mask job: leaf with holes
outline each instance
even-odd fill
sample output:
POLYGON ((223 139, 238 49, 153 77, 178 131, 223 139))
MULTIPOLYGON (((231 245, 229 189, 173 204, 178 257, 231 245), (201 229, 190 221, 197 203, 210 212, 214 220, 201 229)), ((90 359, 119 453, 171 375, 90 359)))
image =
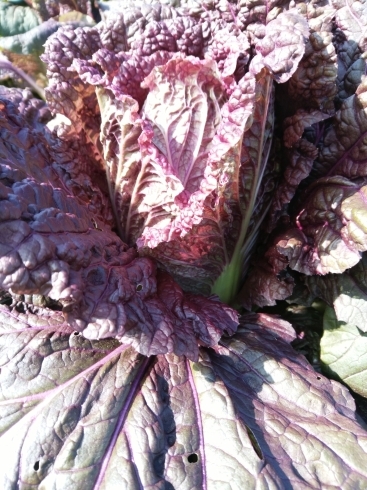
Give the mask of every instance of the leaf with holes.
POLYGON ((257 488, 259 484, 267 488, 325 488, 332 486, 350 490, 367 484, 365 453, 367 449, 367 433, 354 419, 354 404, 346 389, 314 372, 304 359, 295 353, 288 343, 295 336, 291 326, 286 322, 267 315, 248 315, 236 337, 222 341, 216 351, 202 347, 198 364, 172 354, 146 358, 127 345, 112 339, 90 341, 74 333, 64 321, 60 312, 51 317, 39 310, 37 315, 29 311, 22 313, 4 306, 0 310, 1 382, 0 420, 1 488, 11 489, 17 481, 24 487, 53 488, 57 486, 79 490, 100 489, 114 486, 122 488, 168 488, 180 490, 219 487, 225 479, 232 489, 257 488))

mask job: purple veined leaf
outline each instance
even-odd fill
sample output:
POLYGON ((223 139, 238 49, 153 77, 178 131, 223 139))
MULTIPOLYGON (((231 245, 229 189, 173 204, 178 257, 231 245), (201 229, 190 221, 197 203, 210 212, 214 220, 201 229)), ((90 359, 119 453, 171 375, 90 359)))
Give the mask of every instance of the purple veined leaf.
POLYGON ((288 258, 290 267, 308 275, 334 273, 341 273, 358 263, 367 246, 365 221, 366 217, 366 188, 364 180, 366 173, 365 157, 366 153, 366 79, 364 78, 355 95, 345 100, 328 125, 322 138, 322 147, 314 163, 313 174, 327 176, 313 182, 298 198, 298 211, 289 230, 279 240, 278 251, 288 258))
POLYGON ((49 85, 46 91, 47 100, 53 112, 64 114, 71 120, 77 132, 85 132, 88 139, 97 146, 100 120, 98 103, 95 94, 94 84, 107 82, 108 88, 115 89, 115 96, 119 93, 130 95, 143 104, 146 93, 140 89, 140 82, 149 74, 153 67, 166 62, 173 53, 178 52, 201 56, 209 34, 197 19, 180 15, 176 9, 157 3, 152 5, 126 7, 122 13, 112 12, 105 15, 104 21, 91 28, 81 28, 74 30, 68 27, 62 28, 59 33, 48 40, 42 60, 47 64, 49 85))
POLYGON ((364 459, 367 446, 367 431, 356 421, 353 400, 344 387, 319 375, 287 343, 295 336, 289 323, 267 315, 249 315, 243 319, 243 326, 235 338, 223 340, 217 350, 202 349, 198 364, 172 354, 146 358, 113 339, 90 341, 51 319, 33 315, 10 312, 1 306, 0 335, 1 386, 8 386, 2 393, 0 403, 1 424, 0 447, 2 458, 0 477, 2 488, 9 489, 16 485, 100 490, 111 485, 133 488, 173 488, 180 490, 228 485, 234 489, 266 487, 283 488, 315 488, 342 487, 348 490, 363 487, 367 481, 364 459))
POLYGON ((303 208, 297 217, 297 228, 289 229, 285 234, 278 237, 277 250, 288 258, 290 267, 308 275, 316 274, 341 273, 358 263, 361 257, 360 252, 366 250, 367 244, 367 229, 365 223, 366 206, 365 202, 366 186, 356 184, 342 177, 332 177, 319 180, 308 188, 303 208))
POLYGON ((100 215, 94 213, 79 196, 73 194, 73 186, 67 186, 68 178, 63 179, 62 167, 54 170, 53 152, 47 152, 47 144, 55 143, 46 128, 39 123, 34 131, 27 123, 25 115, 31 116, 31 108, 22 115, 13 103, 6 99, 6 90, 2 99, 1 139, 0 230, 0 287, 11 294, 41 295, 52 299, 62 308, 70 325, 90 339, 113 337, 133 345, 145 356, 173 351, 197 360, 198 344, 214 346, 224 332, 233 334, 238 323, 237 313, 213 299, 201 298, 202 308, 198 309, 196 297, 190 295, 186 296, 168 275, 161 274, 158 278, 155 264, 148 258, 139 258, 135 249, 127 247, 100 215))
POLYGON ((335 15, 336 8, 330 3, 321 6, 318 2, 312 4, 304 2, 297 4, 297 10, 307 21, 309 25, 311 32, 330 32, 332 28, 332 22, 335 15))
POLYGON ((95 145, 99 135, 100 125, 97 100, 96 100, 94 87, 83 83, 78 74, 71 66, 74 59, 85 59, 92 55, 100 46, 100 42, 97 27, 88 28, 88 35, 83 28, 73 29, 68 26, 64 26, 55 35, 50 37, 46 44, 44 53, 41 58, 47 65, 47 75, 49 84, 45 91, 48 104, 52 112, 62 114, 71 120, 75 133, 84 133, 88 142, 95 145))
MULTIPOLYGON (((270 206, 259 193, 267 167, 272 140, 274 117, 274 91, 273 80, 279 83, 284 83, 290 78, 296 69, 304 52, 308 28, 304 19, 294 12, 288 12, 280 15, 266 25, 263 39, 256 44, 257 55, 251 60, 249 70, 256 75, 257 82, 255 100, 255 112, 252 125, 244 135, 242 144, 241 165, 239 169, 239 191, 238 196, 230 196, 224 193, 225 206, 232 208, 231 218, 233 222, 240 222, 240 230, 238 238, 234 234, 235 240, 233 253, 211 291, 217 294, 226 302, 231 302, 237 293, 241 279, 245 257, 250 255, 259 228, 270 206), (233 212, 232 198, 239 198, 240 216, 237 208, 233 212)), ((233 233, 227 232, 227 240, 233 238, 233 233)))
POLYGON ((290 10, 279 14, 275 19, 266 24, 264 36, 256 45, 256 55, 252 60, 250 66, 250 71, 255 74, 259 73, 264 66, 272 73, 275 82, 282 83, 287 82, 296 70, 301 59, 305 51, 305 41, 309 35, 309 29, 307 23, 304 18, 295 11, 290 10))
POLYGON ((337 57, 333 43, 333 37, 331 32, 321 30, 317 29, 317 31, 311 33, 305 48, 305 52, 296 70, 290 80, 281 89, 283 97, 287 99, 288 103, 282 109, 286 115, 292 115, 289 111, 291 108, 295 112, 299 110, 317 114, 316 110, 330 115, 334 113, 334 100, 337 93, 336 79, 338 74, 337 57))
MULTIPOLYGON (((274 305, 276 300, 286 299, 292 293, 293 279, 286 270, 287 266, 308 276, 332 273, 340 274, 344 272, 343 276, 326 276, 324 284, 324 278, 311 277, 307 280, 314 294, 318 294, 331 304, 335 298, 337 285, 345 282, 346 296, 351 287, 346 270, 354 266, 360 261, 361 253, 367 249, 366 206, 366 186, 360 186, 342 177, 320 179, 309 187, 304 197, 303 208, 297 218, 297 227, 288 224, 285 231, 275 233, 264 254, 254 258, 254 264, 237 299, 248 309, 254 304, 260 306, 274 305)), ((348 311, 341 302, 339 309, 343 308, 346 315, 348 311)), ((344 321, 348 318, 343 316, 344 321)))
POLYGON ((315 164, 315 169, 319 175, 329 175, 327 176, 340 175, 352 179, 360 177, 365 177, 367 174, 366 157, 367 124, 367 79, 364 75, 355 95, 345 100, 331 121, 333 123, 329 127, 323 139, 323 143, 322 148, 315 164))
POLYGON ((102 47, 92 55, 91 59, 84 60, 76 58, 73 60, 72 67, 78 74, 84 83, 98 87, 104 87, 113 93, 116 99, 124 99, 125 96, 130 96, 142 106, 147 96, 148 90, 142 86, 142 82, 151 72, 154 67, 163 65, 173 57, 174 53, 163 51, 156 51, 148 55, 144 56, 134 53, 128 56, 124 53, 114 53, 102 47))
POLYGON ((232 301, 237 293, 243 271, 242 266, 246 257, 250 253, 259 228, 268 210, 268 203, 263 201, 260 191, 265 173, 267 169, 272 140, 274 124, 274 89, 272 76, 265 67, 256 77, 254 114, 250 128, 244 133, 241 143, 241 151, 238 163, 238 172, 235 179, 228 179, 231 184, 224 187, 222 193, 223 199, 221 203, 226 240, 229 244, 229 250, 233 252, 227 256, 225 267, 213 286, 213 291, 226 302, 232 301), (254 221, 253 214, 257 215, 254 221))
POLYGON ((251 122, 255 79, 249 75, 237 85, 232 78, 222 78, 213 61, 176 56, 166 64, 153 70, 142 86, 150 89, 139 118, 138 108, 132 99, 116 100, 105 92, 101 97, 104 153, 108 168, 121 177, 116 186, 116 195, 122 209, 122 225, 129 243, 137 242, 140 252, 157 258, 165 268, 184 284, 195 276, 198 290, 210 291, 210 285, 221 272, 220 260, 225 254, 223 233, 218 225, 220 211, 213 206, 218 193, 218 200, 223 199, 237 173, 240 160, 241 141, 243 132, 251 122), (139 149, 135 145, 130 151, 125 142, 130 141, 135 142, 139 133, 139 149), (123 105, 129 104, 130 109, 120 109, 123 105), (212 244, 206 238, 213 234, 212 244), (127 179, 127 174, 135 177, 127 179))
POLYGON ((272 231, 276 226, 280 217, 286 210, 288 206, 295 194, 301 182, 308 177, 312 169, 314 161, 318 154, 317 148, 311 143, 305 139, 301 139, 294 144, 292 148, 285 152, 285 158, 287 165, 281 178, 277 188, 273 195, 273 198, 266 223, 267 231, 272 231))
POLYGON ((284 130, 283 135, 284 146, 287 148, 284 153, 282 161, 282 165, 283 171, 273 197, 266 223, 266 229, 269 233, 276 227, 279 218, 282 214, 286 214, 288 206, 295 194, 301 182, 308 177, 313 167, 313 164, 318 154, 318 148, 314 144, 302 137, 306 128, 318 123, 328 118, 329 114, 324 114, 317 110, 311 111, 300 109, 292 116, 286 118, 283 123, 284 130))
POLYGON ((361 50, 357 43, 342 31, 343 30, 337 29, 334 35, 334 43, 337 54, 338 68, 337 87, 338 91, 337 96, 337 102, 343 101, 347 98, 355 94, 357 87, 360 85, 362 77, 365 73, 366 63, 362 56, 361 50))
POLYGON ((249 52, 250 50, 250 46, 247 33, 233 31, 231 33, 227 26, 215 32, 214 33, 210 41, 208 48, 205 53, 205 58, 215 60, 223 76, 232 76, 238 69, 240 64, 244 69, 250 58, 249 52))
POLYGON ((301 139, 305 129, 326 119, 330 117, 330 114, 323 113, 317 110, 308 111, 303 109, 300 109, 292 116, 286 118, 283 123, 284 133, 283 132, 284 143, 287 148, 292 148, 294 144, 298 142, 301 139))
POLYGON ((336 10, 335 13, 335 21, 336 25, 348 39, 348 40, 358 44, 362 51, 362 52, 366 50, 367 44, 366 30, 367 24, 367 11, 365 3, 361 1, 354 2, 351 4, 345 0, 332 0, 332 4, 336 10))
MULTIPOLYGON (((263 265, 256 264, 254 268, 250 270, 242 287, 236 299, 237 303, 241 304, 245 308, 250 311, 254 305, 259 307, 268 306, 275 306, 277 301, 286 299, 291 296, 294 288, 294 281, 292 277, 284 271, 280 277, 266 261, 263 265)), ((255 254, 254 260, 257 258, 255 254)))

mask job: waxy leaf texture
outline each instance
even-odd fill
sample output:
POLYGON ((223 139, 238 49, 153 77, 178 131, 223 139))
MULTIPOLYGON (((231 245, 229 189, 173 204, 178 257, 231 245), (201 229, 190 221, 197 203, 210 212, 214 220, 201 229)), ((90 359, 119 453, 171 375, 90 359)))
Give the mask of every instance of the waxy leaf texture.
POLYGON ((193 489, 220 488, 224 480, 229 489, 256 488, 260 483, 263 488, 341 488, 351 490, 367 483, 365 461, 367 435, 354 418, 354 405, 346 389, 316 373, 303 358, 295 353, 288 343, 294 336, 291 326, 285 322, 265 315, 245 317, 239 333, 232 339, 223 340, 217 350, 201 349, 199 364, 171 354, 148 358, 139 354, 133 349, 112 339, 90 341, 75 333, 58 317, 21 313, 2 307, 0 325, 1 399, 0 403, 1 425, 0 448, 2 459, 0 478, 2 488, 53 488, 98 489, 116 487, 193 489))
POLYGON ((33 53, 42 33, 48 38, 42 58, 47 74, 46 102, 34 99, 30 90, 0 88, 0 485, 4 490, 129 489, 184 490, 367 489, 367 429, 362 419, 366 368, 367 147, 366 2, 339 0, 286 1, 212 0, 92 2, 86 0, 32 1, 21 8, 36 9, 39 26, 12 39, 3 37, 0 42, 33 53), (357 407, 347 387, 322 375, 321 370, 358 393, 357 407))
POLYGON ((326 371, 330 373, 332 377, 342 381, 355 392, 365 397, 367 394, 366 380, 367 370, 367 341, 366 336, 356 324, 338 321, 335 313, 332 308, 328 307, 325 312, 324 317, 324 333, 320 343, 320 358, 325 367, 326 371))

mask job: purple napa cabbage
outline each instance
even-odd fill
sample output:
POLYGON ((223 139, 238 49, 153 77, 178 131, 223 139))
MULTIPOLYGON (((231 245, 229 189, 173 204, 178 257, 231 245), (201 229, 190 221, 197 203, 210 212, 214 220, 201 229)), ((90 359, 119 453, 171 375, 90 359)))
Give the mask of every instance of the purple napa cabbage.
MULTIPOLYGON (((2 191, 1 211, 3 231, 1 241, 2 250, 0 279, 2 288, 18 295, 43 295, 57 302, 63 310, 68 323, 87 337, 95 339, 113 337, 129 342, 145 356, 171 351, 197 360, 198 344, 211 346, 216 344, 223 332, 234 333, 237 323, 237 314, 214 299, 201 298, 202 306, 199 310, 195 295, 185 295, 166 273, 157 274, 156 266, 150 259, 138 257, 136 251, 122 242, 110 226, 112 211, 102 190, 91 186, 88 177, 83 174, 83 163, 75 168, 87 155, 71 153, 72 162, 68 161, 69 155, 58 148, 58 140, 40 123, 36 126, 24 116, 31 108, 20 111, 21 106, 6 98, 6 91, 2 90, 3 117, 2 122, 2 191), (77 182, 67 173, 71 164, 74 168, 82 191, 73 192, 77 182)), ((21 100, 21 91, 16 96, 21 100)))
MULTIPOLYGON (((254 3, 244 0, 175 1, 176 6, 126 1, 97 2, 103 21, 92 27, 65 26, 49 39, 42 59, 48 67, 47 105, 33 98, 30 92, 0 88, 0 422, 0 488, 67 488, 90 490, 116 487, 189 490, 214 488, 353 489, 366 487, 367 430, 349 390, 330 378, 335 377, 365 398, 366 267, 366 149, 365 7, 362 2, 331 1, 254 3), (315 351, 307 343, 312 333, 318 342, 315 351), (305 320, 299 312, 312 312, 305 320)), ((67 12, 75 3, 64 0, 57 6, 50 2, 35 2, 44 16, 67 12)), ((75 2, 80 11, 89 13, 90 2, 75 2)))
POLYGON ((54 58, 54 53, 65 53, 68 59, 62 62, 69 67, 61 73, 49 62, 50 87, 47 94, 52 108, 63 113, 75 123, 75 130, 86 135, 96 148, 96 156, 106 168, 111 200, 121 236, 127 243, 137 245, 141 255, 153 257, 186 289, 208 294, 213 292, 229 304, 235 297, 242 275, 241 270, 269 205, 269 199, 263 197, 261 187, 264 174, 272 167, 268 160, 274 123, 274 101, 273 80, 283 84, 294 74, 305 50, 305 42, 309 30, 304 18, 293 11, 283 13, 269 23, 256 47, 256 56, 249 58, 249 35, 228 29, 227 23, 218 18, 211 27, 213 35, 204 30, 205 23, 195 18, 175 17, 171 11, 152 8, 153 23, 142 24, 143 35, 138 36, 127 15, 120 18, 130 35, 123 39, 124 51, 116 40, 106 42, 105 26, 98 26, 93 30, 65 30, 48 44, 44 58, 46 62, 54 58), (96 142, 99 132, 98 119, 90 120, 90 110, 101 115, 101 150, 96 142), (194 290, 192 277, 196 277, 194 290))

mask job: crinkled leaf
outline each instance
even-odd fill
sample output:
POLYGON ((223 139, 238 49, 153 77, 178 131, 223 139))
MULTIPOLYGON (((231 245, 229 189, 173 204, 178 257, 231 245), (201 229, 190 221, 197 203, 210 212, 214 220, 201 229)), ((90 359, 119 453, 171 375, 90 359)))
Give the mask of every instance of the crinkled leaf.
POLYGON ((294 115, 286 118, 283 123, 284 133, 283 135, 284 143, 287 148, 291 148, 301 139, 305 129, 330 117, 330 114, 323 113, 317 110, 307 111, 303 109, 299 109, 294 115))
POLYGON ((285 212, 288 205, 294 196, 300 184, 310 173, 315 159, 318 153, 317 148, 311 143, 304 139, 295 142, 292 148, 285 153, 285 158, 286 166, 277 188, 273 194, 273 198, 267 221, 267 230, 272 231, 275 227, 281 214, 285 212))
POLYGON ((337 53, 338 70, 337 83, 338 92, 337 95, 337 102, 339 103, 355 93, 358 86, 361 82, 362 77, 365 73, 366 61, 360 56, 362 55, 361 50, 356 42, 349 38, 341 31, 336 31, 334 38, 334 43, 337 53))
POLYGON ((206 34, 199 20, 181 16, 172 8, 157 3, 153 5, 145 5, 143 9, 138 6, 127 8, 120 14, 113 13, 106 16, 105 20, 92 28, 74 30, 70 27, 62 28, 57 36, 52 37, 47 44, 42 58, 48 65, 49 88, 46 93, 51 108, 56 112, 66 115, 74 124, 78 132, 85 132, 90 140, 95 144, 99 133, 99 110, 93 85, 100 84, 114 91, 116 97, 122 94, 129 94, 142 104, 148 91, 141 89, 140 84, 155 66, 162 65, 171 58, 170 53, 179 52, 195 55, 202 55, 206 34))
POLYGON ((294 220, 295 227, 280 238, 278 250, 289 258, 290 267, 307 274, 341 273, 358 263, 361 252, 367 250, 366 203, 366 189, 365 182, 361 177, 366 177, 366 135, 367 123, 366 102, 367 104, 365 76, 355 95, 344 101, 340 109, 331 120, 323 137, 322 149, 314 165, 314 175, 329 175, 314 182, 299 198, 299 211, 294 220))
POLYGON ((255 255, 254 262, 254 267, 250 269, 243 286, 236 300, 244 307, 250 311, 254 305, 261 307, 266 306, 274 306, 278 300, 283 300, 289 297, 292 293, 294 286, 293 278, 288 274, 279 275, 271 266, 268 262, 264 261, 262 257, 259 261, 255 255))
MULTIPOLYGON (((49 42, 43 60, 48 61, 51 80, 48 95, 52 108, 67 115, 72 121, 77 132, 86 133, 89 140, 97 146, 100 107, 96 107, 93 85, 102 86, 109 91, 109 115, 103 114, 103 159, 110 175, 110 191, 116 217, 121 206, 122 223, 120 233, 125 229, 127 243, 137 243, 141 253, 154 256, 183 286, 193 288, 192 276, 197 277, 195 289, 208 293, 216 280, 227 267, 233 280, 233 289, 237 290, 243 259, 248 255, 268 206, 267 185, 263 180, 271 145, 273 102, 272 79, 284 82, 295 71, 304 51, 304 44, 308 29, 304 19, 293 12, 281 13, 269 26, 253 70, 257 73, 259 106, 251 148, 240 141, 251 120, 253 92, 250 73, 241 79, 248 60, 248 36, 226 26, 234 16, 216 17, 210 6, 210 28, 195 15, 189 16, 182 11, 162 6, 148 7, 144 9, 132 8, 121 14, 107 16, 105 22, 91 30, 63 30, 49 42), (206 56, 206 61, 190 58, 191 65, 202 66, 197 81, 185 65, 185 55, 206 56), (287 63, 278 47, 279 35, 287 45, 287 63), (123 115, 135 123, 118 130, 123 115), (212 75, 217 68, 208 68, 212 54, 218 63, 219 73, 212 75), (139 108, 130 100, 129 116, 124 112, 129 95, 139 103, 139 108), (52 60, 63 52, 62 71, 52 60), (196 83, 204 95, 201 103, 194 93, 196 83), (176 65, 181 68, 174 77, 168 74, 176 65), (126 145, 129 140, 134 146, 131 155, 126 145), (133 142, 141 130, 138 149, 133 142), (247 234, 249 238, 246 245, 242 244, 247 234), (209 84, 213 93, 208 96, 209 84), (116 175, 120 182, 112 182, 116 175), (129 170, 124 162, 128 158, 129 170), (175 103, 168 103, 170 96, 175 103)), ((234 296, 231 290, 223 297, 228 281, 222 278, 223 286, 213 288, 226 302, 234 296)), ((225 10, 233 14, 231 7, 225 10)))
POLYGON ((283 98, 288 97, 287 105, 281 109, 289 114, 291 108, 311 111, 315 109, 325 113, 334 112, 334 99, 337 93, 336 78, 338 73, 337 66, 337 59, 331 33, 317 30, 317 32, 311 33, 305 48, 305 52, 294 74, 287 84, 283 88, 284 93, 283 98))
POLYGON ((311 32, 316 32, 325 31, 330 32, 333 26, 332 22, 335 16, 335 8, 329 1, 325 2, 322 0, 314 0, 311 2, 306 1, 304 2, 297 2, 297 11, 304 16, 305 19, 307 19, 311 32))
POLYGON ((255 45, 257 54, 251 62, 251 69, 256 75, 264 66, 269 69, 273 76, 275 81, 282 83, 286 82, 293 74, 296 70, 305 50, 305 41, 308 37, 309 32, 307 22, 299 15, 295 12, 289 11, 278 15, 276 19, 270 21, 265 27, 265 37, 255 45))
POLYGON ((250 57, 249 53, 250 49, 250 46, 247 34, 241 32, 231 31, 227 26, 223 28, 215 31, 211 39, 207 50, 205 53, 205 57, 216 61, 219 69, 224 76, 228 76, 233 75, 235 71, 239 69, 238 65, 245 67, 250 57))
POLYGON ((288 258, 290 267, 303 273, 310 275, 314 274, 341 273, 357 264, 361 257, 360 252, 367 250, 367 213, 366 200, 367 186, 359 185, 341 177, 329 177, 331 178, 320 179, 308 189, 303 208, 297 217, 298 228, 292 228, 278 238, 277 250, 288 258))
POLYGON ((367 337, 355 323, 346 323, 342 321, 338 321, 333 309, 329 307, 325 310, 324 319, 324 333, 321 342, 321 360, 327 372, 338 379, 342 381, 357 393, 365 397, 367 396, 366 375, 367 377, 367 337))
POLYGON ((346 0, 332 0, 332 5, 336 8, 335 16, 335 20, 338 26, 348 38, 349 40, 357 43, 364 52, 367 46, 367 4, 363 1, 356 1, 351 4, 346 0))
POLYGON ((253 121, 250 127, 243 135, 238 178, 230 179, 232 184, 224 195, 226 201, 222 205, 225 210, 230 205, 231 213, 227 217, 229 224, 226 240, 234 251, 227 261, 226 267, 214 286, 213 291, 220 295, 226 301, 231 301, 237 292, 241 276, 245 274, 247 268, 244 261, 250 256, 260 226, 268 209, 268 197, 262 184, 265 174, 272 171, 273 162, 269 162, 269 156, 272 142, 274 125, 274 89, 271 75, 268 69, 264 68, 256 75, 255 99, 253 121), (239 229, 235 235, 231 230, 239 229))
POLYGON ((197 342, 214 346, 225 329, 230 335, 236 328, 237 316, 233 311, 214 300, 201 298, 202 308, 198 308, 195 297, 185 295, 169 276, 163 274, 157 279, 155 266, 149 259, 136 257, 136 252, 123 243, 105 222, 96 215, 72 192, 73 186, 64 184, 62 168, 56 172, 51 165, 52 159, 43 146, 46 142, 52 145, 52 136, 39 124, 34 131, 16 106, 4 98, 2 102, 3 114, 0 153, 1 158, 0 209, 0 287, 15 294, 40 294, 61 302, 69 324, 91 338, 116 337, 132 344, 143 354, 148 355, 171 351, 197 359, 197 342))
POLYGON ((255 489, 260 484, 267 488, 315 488, 342 487, 347 490, 366 485, 365 453, 367 448, 367 432, 355 421, 354 403, 346 389, 314 372, 302 356, 297 355, 287 343, 293 336, 290 324, 265 315, 247 317, 241 330, 235 338, 224 341, 217 351, 201 349, 201 362, 191 363, 185 358, 172 355, 145 358, 128 347, 113 340, 89 341, 40 316, 13 314, 9 324, 9 312, 2 306, 1 331, 1 384, 5 387, 0 404, 1 422, 0 448, 3 462, 0 471, 1 488, 9 488, 19 479, 25 485, 82 489, 105 488, 113 484, 126 488, 161 488, 168 485, 181 490, 203 487, 221 487, 225 484, 232 489, 255 489))
POLYGON ((57 2, 53 0, 31 0, 32 6, 38 12, 41 17, 43 21, 48 20, 49 18, 67 14, 71 12, 78 12, 92 17, 92 3, 88 0, 58 0, 57 2))
POLYGON ((366 155, 367 125, 367 78, 363 76, 362 81, 357 90, 356 94, 345 100, 333 118, 323 139, 323 144, 316 165, 316 170, 322 175, 341 175, 350 178, 362 177, 367 175, 366 155))
POLYGON ((247 0, 229 1, 224 3, 220 0, 207 0, 204 4, 208 9, 208 4, 215 12, 219 11, 220 15, 228 22, 233 22, 234 17, 236 20, 236 24, 241 28, 245 28, 251 35, 254 41, 260 39, 264 36, 265 27, 268 23, 276 18, 282 11, 284 6, 288 4, 288 0, 272 0, 272 2, 268 4, 264 2, 256 3, 250 2, 247 0))
POLYGON ((128 223, 129 240, 136 241, 143 253, 154 256, 177 278, 184 283, 196 278, 196 289, 207 288, 220 273, 230 251, 225 249, 224 236, 232 234, 234 241, 240 230, 234 231, 226 221, 232 213, 230 209, 231 202, 239 198, 236 177, 240 165, 242 134, 251 121, 254 93, 254 80, 250 75, 231 88, 230 80, 222 79, 213 62, 176 58, 160 68, 156 68, 144 83, 150 90, 141 114, 146 121, 139 139, 141 159, 128 214, 128 223), (140 230, 135 236, 129 231, 139 230, 132 220, 139 220, 140 230), (227 102, 225 95, 225 90, 232 92, 227 102), (225 197, 228 204, 226 209, 221 203, 225 197))

